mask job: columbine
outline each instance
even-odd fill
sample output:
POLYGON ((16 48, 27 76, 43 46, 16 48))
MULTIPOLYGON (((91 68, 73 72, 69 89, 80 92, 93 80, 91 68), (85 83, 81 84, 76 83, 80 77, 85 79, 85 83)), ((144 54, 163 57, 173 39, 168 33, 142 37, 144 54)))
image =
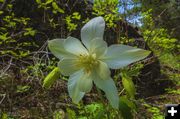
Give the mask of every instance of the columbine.
POLYGON ((103 39, 104 32, 105 26, 105 20, 101 17, 96 17, 91 20, 87 23, 85 25, 81 30, 81 39, 82 43, 78 39, 71 37, 66 38, 68 39, 55 39, 48 42, 49 49, 56 57, 60 59, 60 61, 58 64, 61 73, 66 76, 70 76, 68 82, 68 92, 74 103, 78 103, 83 97, 86 93, 91 91, 93 83, 100 89, 104 91, 106 96, 113 108, 118 108, 119 102, 119 98, 117 89, 113 80, 111 77, 111 73, 109 68, 114 69, 121 68, 146 57, 150 52, 142 49, 136 48, 129 46, 117 44, 107 47, 107 43, 103 39))

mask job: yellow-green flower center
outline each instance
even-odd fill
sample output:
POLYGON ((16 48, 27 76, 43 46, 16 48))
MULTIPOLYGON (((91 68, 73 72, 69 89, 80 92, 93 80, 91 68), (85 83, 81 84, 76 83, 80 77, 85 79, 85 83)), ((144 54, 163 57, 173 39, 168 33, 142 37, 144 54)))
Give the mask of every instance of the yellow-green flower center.
POLYGON ((80 55, 79 58, 78 62, 80 66, 84 68, 87 73, 91 71, 93 68, 97 66, 98 62, 96 55, 97 54, 89 54, 87 55, 80 55))

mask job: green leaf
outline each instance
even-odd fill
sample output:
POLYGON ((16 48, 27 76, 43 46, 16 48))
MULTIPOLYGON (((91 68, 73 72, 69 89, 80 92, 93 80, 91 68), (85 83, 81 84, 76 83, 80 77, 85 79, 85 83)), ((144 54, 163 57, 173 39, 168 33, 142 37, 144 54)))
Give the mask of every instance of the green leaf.
POLYGON ((0 11, 0 15, 4 13, 3 11, 0 11))
POLYGON ((61 13, 64 13, 64 10, 60 8, 59 7, 56 2, 52 2, 52 7, 56 10, 61 13))
POLYGON ((122 96, 121 95, 120 100, 126 103, 132 110, 137 111, 137 107, 135 103, 131 100, 129 100, 129 98, 125 95, 126 96, 122 96))
POLYGON ((95 118, 98 119, 102 119, 103 118, 105 114, 105 110, 100 110, 95 118))
POLYGON ((68 116, 69 119, 77 119, 76 114, 73 109, 72 111, 70 108, 66 108, 66 109, 68 116))
POLYGON ((56 2, 52 2, 52 7, 56 10, 59 8, 56 2))
POLYGON ((77 12, 74 12, 72 16, 73 20, 74 19, 80 20, 81 19, 81 15, 77 12))
POLYGON ((85 111, 88 112, 89 116, 90 114, 89 118, 92 119, 90 118, 98 119, 102 119, 104 116, 105 110, 103 106, 103 104, 99 103, 93 103, 85 106, 85 111))
POLYGON ((55 10, 51 11, 55 14, 57 14, 57 11, 55 10))
POLYGON ((24 33, 24 37, 25 36, 29 35, 34 36, 36 32, 36 30, 34 30, 31 28, 25 28, 26 32, 24 33))
POLYGON ((17 88, 16 92, 19 93, 27 92, 30 88, 31 87, 27 85, 25 86, 17 86, 17 88))
POLYGON ((42 3, 41 0, 36 0, 37 3, 40 4, 42 3))
POLYGON ((144 50, 139 48, 135 48, 130 46, 117 44, 115 45, 111 45, 108 49, 102 60, 107 63, 110 68, 114 69, 118 69, 126 66, 132 63, 140 60, 145 58, 146 57, 150 54, 150 51, 144 50))
POLYGON ((135 92, 136 92, 134 84, 131 77, 128 77, 125 73, 121 73, 122 79, 122 83, 124 87, 127 92, 128 95, 132 98, 136 97, 135 96, 135 92))
POLYGON ((47 0, 45 4, 47 5, 53 2, 53 0, 47 0))
POLYGON ((63 9, 59 8, 58 11, 60 13, 65 13, 65 11, 63 9))
POLYGON ((90 48, 90 44, 91 40, 93 40, 95 38, 99 37, 99 40, 103 40, 104 31, 105 27, 105 22, 103 18, 104 17, 96 17, 92 19, 87 23, 85 24, 81 30, 81 39, 84 44, 88 49, 90 48))
POLYGON ((9 33, 4 33, 6 34, 0 35, 0 40, 5 41, 9 38, 11 38, 7 36, 8 34, 9 33))
POLYGON ((1 119, 9 119, 7 114, 6 113, 2 113, 1 119))
POLYGON ((58 67, 55 67, 57 68, 53 68, 55 69, 49 73, 46 77, 43 82, 43 87, 48 88, 50 88, 53 83, 60 77, 60 72, 58 67))
POLYGON ((121 112, 123 119, 133 119, 133 115, 132 114, 131 109, 126 102, 127 101, 125 101, 120 98, 119 103, 119 109, 121 112))

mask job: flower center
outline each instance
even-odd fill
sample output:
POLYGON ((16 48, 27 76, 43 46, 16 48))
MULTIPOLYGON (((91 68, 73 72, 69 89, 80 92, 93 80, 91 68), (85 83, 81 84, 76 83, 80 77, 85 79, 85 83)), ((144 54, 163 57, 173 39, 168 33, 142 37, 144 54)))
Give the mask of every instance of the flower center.
POLYGON ((82 66, 85 70, 87 73, 91 71, 95 66, 96 68, 97 63, 98 65, 98 61, 96 55, 97 54, 90 54, 86 55, 80 55, 79 58, 79 62, 80 66, 82 66))

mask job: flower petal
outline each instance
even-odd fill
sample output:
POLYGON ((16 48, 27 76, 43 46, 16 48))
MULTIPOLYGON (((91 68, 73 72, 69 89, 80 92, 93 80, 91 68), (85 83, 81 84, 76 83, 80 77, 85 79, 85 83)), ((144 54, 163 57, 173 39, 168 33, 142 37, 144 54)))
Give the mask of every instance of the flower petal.
POLYGON ((78 103, 83 97, 85 93, 80 91, 77 83, 78 81, 82 76, 83 75, 83 71, 81 70, 71 75, 68 81, 68 92, 70 96, 72 99, 72 100, 74 103, 78 103))
POLYGON ((87 23, 85 24, 81 30, 81 39, 84 45, 89 49, 90 47, 90 41, 97 37, 100 37, 98 38, 103 39, 104 32, 105 26, 105 22, 103 18, 104 17, 96 17, 92 19, 87 23))
POLYGON ((60 67, 60 71, 63 75, 67 76, 72 74, 81 69, 81 68, 82 67, 78 66, 77 61, 79 59, 73 58, 75 59, 62 59, 58 64, 59 69, 60 67))
POLYGON ((68 52, 64 49, 64 43, 65 39, 55 39, 53 40, 48 41, 48 46, 50 50, 53 54, 55 56, 60 59, 64 58, 65 57, 70 57, 74 55, 68 52))
POLYGON ((136 48, 129 46, 123 45, 117 44, 119 45, 111 45, 108 49, 103 59, 101 60, 104 61, 106 64, 107 62, 108 67, 113 68, 111 69, 116 69, 121 68, 130 64, 137 61, 142 59, 146 57, 150 54, 150 51, 145 50, 137 48, 136 48))
POLYGON ((108 79, 109 78, 111 73, 106 63, 105 63, 101 61, 99 61, 99 63, 97 67, 95 69, 97 73, 100 77, 102 79, 108 79))
POLYGON ((85 74, 80 78, 78 82, 79 90, 82 92, 86 92, 86 93, 91 91, 93 85, 91 76, 90 75, 86 73, 87 74, 85 74))
POLYGON ((73 37, 69 37, 65 40, 64 44, 64 48, 69 52, 75 55, 83 54, 87 54, 88 53, 87 50, 82 44, 79 40, 73 37))
POLYGON ((99 38, 94 38, 96 39, 91 40, 90 45, 90 49, 89 50, 90 54, 91 54, 95 53, 97 57, 101 57, 103 54, 104 56, 104 54, 107 50, 107 43, 103 40, 99 38))
POLYGON ((105 80, 101 79, 96 75, 94 73, 94 79, 93 77, 95 85, 99 88, 105 92, 106 96, 113 108, 114 108, 118 109, 119 105, 119 98, 117 89, 113 80, 110 76, 109 79, 105 80))

